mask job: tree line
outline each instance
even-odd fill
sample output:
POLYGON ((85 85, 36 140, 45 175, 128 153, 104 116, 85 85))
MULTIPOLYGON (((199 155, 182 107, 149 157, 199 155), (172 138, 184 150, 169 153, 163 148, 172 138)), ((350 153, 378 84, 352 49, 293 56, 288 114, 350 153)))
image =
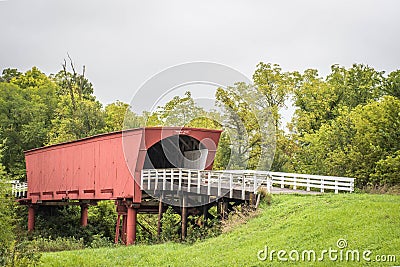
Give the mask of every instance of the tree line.
MULTIPOLYGON (((0 77, 0 180, 25 180, 25 165, 23 151, 39 147, 122 129, 146 126, 183 126, 208 128, 224 129, 219 145, 214 165, 214 169, 235 168, 257 169, 264 164, 270 166, 272 171, 279 171, 354 177, 359 188, 370 186, 399 186, 400 179, 400 69, 387 74, 363 64, 355 64, 348 68, 333 64, 329 74, 322 76, 314 69, 286 72, 279 65, 261 62, 256 67, 253 77, 253 84, 238 83, 227 88, 217 88, 215 97, 220 106, 231 111, 225 113, 220 110, 205 110, 197 105, 190 92, 186 92, 184 96, 177 96, 155 110, 136 114, 130 111, 129 104, 118 101, 104 106, 95 98, 93 84, 85 77, 85 68, 78 74, 70 58, 68 65, 66 60, 58 73, 47 75, 35 67, 23 73, 13 68, 4 69, 0 77), (282 111, 290 99, 296 110, 286 130, 281 117, 282 111), (263 122, 272 130, 267 137, 262 135, 263 122), (264 157, 263 150, 273 152, 273 157, 264 157), (256 102, 256 111, 249 106, 249 102, 256 102), (237 140, 233 140, 231 132, 236 132, 237 140), (257 122, 261 117, 262 123, 257 122), (231 158, 234 154, 239 156, 231 158)), ((18 229, 24 225, 16 214, 25 212, 6 196, 11 194, 5 183, 0 182, 0 243, 5 245, 0 248, 0 265, 7 261, 7 255, 20 255, 20 262, 31 260, 33 250, 15 241, 19 239, 18 229)), ((105 214, 115 214, 113 204, 106 203, 91 211, 92 220, 99 221, 96 225, 77 236, 85 237, 92 243, 96 233, 112 241, 114 220, 104 220, 105 214)), ((40 233, 48 236, 64 232, 53 227, 56 232, 40 233)), ((78 210, 55 210, 56 213, 70 213, 78 210)), ((44 217, 37 222, 45 224, 48 218, 44 217)))
MULTIPOLYGON (((355 177, 359 186, 370 184, 399 184, 398 171, 400 159, 399 125, 400 69, 387 74, 362 64, 355 64, 349 68, 333 64, 329 74, 322 78, 316 69, 309 69, 301 73, 297 71, 285 72, 276 64, 259 62, 254 73, 252 85, 239 83, 227 88, 217 88, 216 99, 234 112, 227 115, 215 110, 207 111, 197 106, 189 91, 183 96, 177 96, 152 112, 145 111, 142 115, 131 112, 128 104, 118 101, 104 106, 95 98, 93 85, 85 76, 85 68, 78 74, 70 58, 68 66, 66 60, 58 73, 47 75, 35 67, 23 73, 11 68, 4 69, 0 78, 0 134, 2 158, 1 163, 8 178, 24 180, 25 176, 25 167, 23 151, 56 143, 78 139, 96 134, 144 126, 179 126, 184 122, 186 126, 229 130, 233 128, 239 129, 240 123, 246 132, 248 141, 241 149, 247 152, 247 168, 256 169, 262 145, 259 126, 254 120, 254 115, 243 98, 263 96, 264 106, 260 109, 267 108, 274 128, 275 154, 271 166, 271 170, 355 177), (290 98, 295 108, 295 114, 286 131, 281 122, 281 112, 290 98)), ((214 168, 223 169, 230 159, 233 140, 226 134, 222 136, 214 168)), ((241 168, 240 162, 236 162, 233 167, 241 168)))

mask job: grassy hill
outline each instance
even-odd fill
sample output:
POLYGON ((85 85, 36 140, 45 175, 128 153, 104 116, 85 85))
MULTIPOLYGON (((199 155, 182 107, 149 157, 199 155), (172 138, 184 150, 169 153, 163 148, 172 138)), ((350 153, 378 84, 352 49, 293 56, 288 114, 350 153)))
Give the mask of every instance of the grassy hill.
MULTIPOLYGON (((235 229, 218 237, 190 245, 171 243, 156 245, 141 245, 126 247, 91 249, 43 254, 41 266, 249 266, 270 265, 327 266, 389 266, 400 265, 400 196, 387 195, 343 194, 336 195, 327 194, 318 196, 280 195, 274 195, 271 206, 262 205, 260 215, 235 229), (286 250, 286 254, 281 256, 289 261, 278 261, 277 251, 273 253, 272 264, 270 258, 263 261, 259 260, 257 256, 260 250, 264 250, 267 245, 269 257, 272 251, 286 250), (346 253, 351 260, 352 252, 359 251, 360 261, 346 261, 346 253), (374 261, 390 257, 385 255, 395 255, 397 261, 385 263, 374 261), (311 249, 316 252, 316 261, 308 261, 308 254, 313 260, 311 249), (370 263, 364 260, 362 255, 366 249, 372 252, 366 252, 365 257, 370 259, 370 263), (289 252, 292 259, 296 259, 296 250, 299 255, 299 261, 289 260, 289 252), (323 260, 318 262, 323 250, 328 250, 323 256, 323 260), (329 254, 331 248, 331 258, 338 257, 335 261, 330 259, 329 254), (339 239, 343 239, 339 248, 337 243, 339 239), (348 246, 343 248, 345 241, 348 246)), ((258 255, 263 258, 265 253, 258 255)))

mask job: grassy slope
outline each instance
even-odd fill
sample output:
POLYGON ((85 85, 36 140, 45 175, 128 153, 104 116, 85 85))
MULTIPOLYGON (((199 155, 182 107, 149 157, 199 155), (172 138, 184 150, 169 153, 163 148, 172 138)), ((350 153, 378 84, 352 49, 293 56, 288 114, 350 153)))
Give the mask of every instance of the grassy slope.
MULTIPOLYGON (((355 194, 346 194, 332 195, 328 194, 320 196, 273 196, 273 204, 269 207, 262 207, 262 214, 228 233, 193 245, 175 244, 171 243, 151 246, 143 245, 105 249, 88 249, 81 251, 69 251, 44 254, 42 258, 43 266, 196 266, 247 266, 270 265, 270 261, 261 262, 257 258, 257 252, 267 246, 271 249, 289 251, 293 249, 299 250, 312 249, 319 252, 324 249, 337 249, 336 243, 339 238, 347 239, 348 249, 369 250, 373 251, 373 257, 378 254, 395 254, 398 262, 385 265, 381 263, 371 265, 378 266, 387 266, 400 265, 400 196, 355 194)), ((326 256, 325 261, 309 263, 301 262, 280 262, 274 261, 273 265, 324 266, 338 266, 337 262, 330 262, 326 256)), ((341 266, 359 266, 366 263, 362 261, 351 264, 342 262, 341 266)))

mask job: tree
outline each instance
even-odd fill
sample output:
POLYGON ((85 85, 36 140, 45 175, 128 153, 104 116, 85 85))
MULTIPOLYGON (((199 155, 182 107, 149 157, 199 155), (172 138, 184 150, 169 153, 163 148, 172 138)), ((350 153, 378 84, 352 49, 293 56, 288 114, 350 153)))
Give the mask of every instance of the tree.
POLYGON ((0 82, 4 82, 8 83, 14 78, 18 78, 22 73, 17 70, 18 69, 12 68, 7 68, 2 71, 2 75, 0 77, 0 82))
POLYGON ((176 96, 174 97, 163 106, 159 106, 154 112, 150 114, 145 112, 143 117, 146 119, 146 126, 179 126, 203 128, 218 129, 222 128, 219 122, 220 119, 219 114, 216 110, 206 111, 197 105, 191 95, 190 91, 186 91, 184 97, 176 96))
POLYGON ((257 168, 266 169, 270 166, 274 150, 275 126, 272 122, 273 118, 262 96, 256 90, 253 86, 238 82, 235 86, 217 89, 216 98, 222 110, 223 126, 226 133, 229 137, 222 140, 230 140, 230 168, 236 168, 243 169, 248 168, 253 169, 257 168))
POLYGON ((364 105, 373 100, 377 100, 382 94, 383 72, 379 72, 367 66, 360 64, 354 64, 351 68, 347 69, 338 65, 331 66, 331 73, 324 79, 318 75, 317 70, 310 69, 305 71, 302 77, 300 84, 296 89, 294 93, 295 103, 296 108, 294 119, 295 130, 300 136, 317 131, 322 125, 334 119, 340 114, 340 110, 345 109, 349 111, 359 105, 364 105))
POLYGON ((278 64, 265 63, 261 62, 257 65, 257 69, 253 75, 254 86, 255 85, 260 93, 265 97, 268 106, 272 112, 274 119, 276 129, 278 129, 280 124, 280 119, 279 110, 285 106, 285 102, 290 96, 293 92, 298 83, 301 75, 297 72, 282 72, 282 70, 278 64))
POLYGON ((394 185, 400 185, 400 150, 394 153, 394 154, 387 157, 376 162, 375 171, 371 176, 371 180, 373 184, 393 186, 394 185))
POLYGON ((331 68, 331 73, 327 76, 326 80, 334 89, 340 100, 338 103, 351 109, 361 104, 365 104, 369 102, 369 100, 377 100, 382 95, 381 90, 384 72, 380 72, 366 65, 360 64, 353 64, 351 68, 347 69, 338 65, 333 65, 331 68))
POLYGON ((400 70, 396 70, 396 71, 391 72, 388 76, 384 81, 384 83, 382 87, 382 91, 386 94, 399 98, 400 98, 400 70))
POLYGON ((13 70, 12 72, 14 77, 9 82, 17 85, 21 88, 23 89, 30 88, 35 88, 49 86, 54 86, 54 84, 52 80, 43 73, 36 67, 32 67, 32 69, 22 74, 19 73, 13 70))
POLYGON ((302 135, 305 133, 311 133, 319 129, 326 122, 335 118, 338 113, 337 106, 340 100, 340 97, 334 89, 333 86, 327 83, 318 75, 318 70, 310 69, 305 71, 302 77, 302 82, 301 84, 294 93, 295 102, 294 103, 297 108, 294 115, 294 124, 296 127, 296 132, 302 135))
POLYGON ((306 134, 300 138, 301 146, 301 150, 297 154, 293 163, 295 167, 296 171, 319 174, 356 177, 358 186, 364 186, 370 183, 375 184, 381 184, 385 181, 398 181, 392 178, 395 164, 392 164, 396 159, 398 151, 400 151, 400 138, 398 131, 400 124, 400 100, 391 96, 385 96, 377 101, 372 101, 365 105, 360 105, 350 111, 343 109, 338 116, 338 117, 328 123, 323 124, 315 133, 306 134), (386 170, 389 176, 386 176, 385 171, 386 170))
POLYGON ((54 115, 54 111, 57 104, 57 99, 56 95, 57 87, 55 83, 36 68, 35 67, 23 74, 18 75, 12 78, 9 83, 0 83, 0 136, 1 140, 5 140, 5 151, 3 159, 3 163, 8 173, 16 179, 23 179, 25 176, 25 168, 23 151, 42 146, 47 143, 48 139, 47 134, 51 126, 51 121, 54 115))
POLYGON ((0 147, 0 245, 0 265, 3 266, 7 264, 10 257, 11 252, 13 248, 15 236, 14 232, 13 203, 10 197, 10 185, 6 181, 6 174, 5 169, 1 163, 1 161, 3 150, 3 144, 0 147))
POLYGON ((124 129, 135 128, 140 127, 144 124, 143 117, 137 115, 130 110, 129 104, 124 103, 120 101, 115 102, 110 104, 105 107, 105 132, 118 131, 124 129))
POLYGON ((71 58, 69 57, 72 73, 67 71, 67 64, 64 59, 63 70, 53 77, 54 81, 58 84, 59 88, 58 93, 58 102, 50 131, 48 132, 49 144, 51 144, 79 139, 104 132, 105 128, 104 114, 102 110, 102 106, 100 102, 96 100, 93 91, 92 84, 84 77, 85 71, 85 66, 81 75, 77 73, 71 58))
POLYGON ((74 107, 72 103, 72 99, 69 95, 59 96, 59 102, 57 107, 55 110, 55 117, 52 121, 52 127, 49 132, 49 144, 51 144, 74 140, 86 137, 104 132, 105 123, 104 122, 104 115, 102 111, 102 106, 100 102, 91 100, 83 99, 76 102, 74 107))

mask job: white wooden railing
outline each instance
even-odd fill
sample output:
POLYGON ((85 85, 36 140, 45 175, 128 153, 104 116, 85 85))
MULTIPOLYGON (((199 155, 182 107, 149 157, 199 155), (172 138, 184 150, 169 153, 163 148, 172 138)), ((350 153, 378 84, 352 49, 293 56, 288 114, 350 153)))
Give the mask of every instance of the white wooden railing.
POLYGON ((17 198, 22 198, 27 196, 28 186, 29 185, 25 182, 21 182, 17 180, 12 180, 8 182, 11 184, 12 188, 12 195, 17 198))
POLYGON ((274 185, 282 188, 289 187, 294 190, 301 189, 308 191, 312 189, 317 189, 322 193, 326 190, 333 190, 336 194, 340 191, 354 192, 354 178, 329 176, 287 173, 263 171, 241 170, 210 171, 204 170, 180 169, 148 169, 142 170, 141 179, 141 188, 144 190, 153 190, 186 191, 200 194, 202 188, 207 187, 206 195, 211 195, 211 188, 217 188, 217 196, 221 196, 229 193, 231 198, 234 190, 240 190, 242 199, 244 199, 246 192, 257 193, 259 186, 265 186, 268 192, 272 191, 274 185))
POLYGON ((223 171, 212 171, 177 168, 175 169, 148 169, 142 170, 141 177, 141 189, 145 190, 180 191, 184 191, 198 194, 203 193, 209 195, 223 196, 228 193, 232 199, 234 190, 241 191, 241 198, 245 199, 246 192, 251 192, 256 193, 259 187, 263 182, 267 184, 270 179, 266 173, 254 173, 248 174, 223 171), (216 188, 216 193, 212 193, 216 188))
POLYGON ((354 192, 354 178, 345 177, 327 176, 316 175, 302 174, 291 173, 275 172, 269 172, 272 180, 272 184, 279 185, 283 188, 286 186, 292 186, 293 189, 297 189, 298 187, 302 187, 306 189, 306 191, 310 191, 311 188, 319 189, 322 194, 327 188, 335 191, 336 195, 339 191, 343 191, 354 192))

